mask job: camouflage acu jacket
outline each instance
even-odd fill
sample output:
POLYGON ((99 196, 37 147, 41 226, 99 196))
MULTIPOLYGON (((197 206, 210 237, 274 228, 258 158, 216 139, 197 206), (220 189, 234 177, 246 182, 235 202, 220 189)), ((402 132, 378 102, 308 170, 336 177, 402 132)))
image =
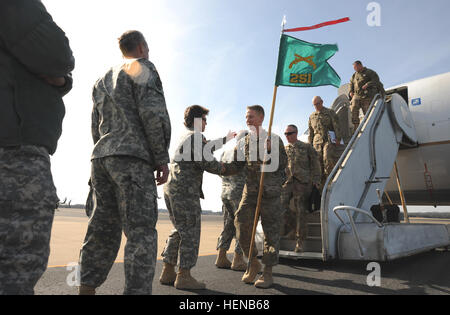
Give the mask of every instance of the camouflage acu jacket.
POLYGON ((152 165, 157 166, 169 163, 168 149, 170 144, 171 130, 170 120, 167 110, 161 81, 154 65, 146 59, 130 59, 124 64, 118 67, 110 69, 105 76, 98 80, 93 89, 92 134, 95 145, 91 159, 117 155, 125 155, 137 157, 147 161, 152 165))
POLYGON ((204 198, 202 188, 203 172, 206 171, 213 174, 221 175, 222 164, 214 158, 212 152, 222 147, 225 142, 224 137, 213 141, 207 141, 203 134, 189 130, 182 138, 173 158, 170 165, 170 171, 168 181, 164 187, 164 191, 170 195, 177 195, 182 198, 204 198))
MULTIPOLYGON (((244 171, 240 171, 238 174, 230 176, 222 176, 222 193, 221 198, 231 200, 240 200, 242 196, 243 188, 245 184, 246 175, 244 171)), ((232 162, 234 157, 234 148, 231 150, 229 150, 223 153, 221 157, 221 161, 225 163, 232 162)))
POLYGON ((350 92, 352 92, 358 97, 362 99, 371 99, 378 93, 385 94, 382 82, 380 82, 379 77, 376 72, 372 70, 367 68, 363 68, 362 72, 355 72, 352 77, 350 81, 350 92), (366 84, 368 85, 367 89, 361 89, 366 84))
MULTIPOLYGON (((261 175, 261 166, 263 165, 264 147, 267 137, 267 132, 263 130, 258 137, 255 133, 251 133, 239 141, 234 151, 234 161, 225 165, 228 173, 235 174, 241 170, 243 170, 246 177, 243 194, 255 197, 258 195, 261 175)), ((265 173, 264 180, 263 197, 268 198, 280 197, 282 185, 286 178, 285 169, 287 165, 287 157, 283 142, 277 135, 272 134, 272 146, 277 146, 276 148, 272 147, 271 150, 272 159, 268 160, 266 164, 270 164, 265 173), (274 166, 276 166, 275 170, 270 169, 274 166)))
POLYGON ((321 176, 321 171, 320 162, 316 152, 312 145, 298 140, 295 144, 289 144, 285 147, 288 160, 288 165, 286 169, 286 174, 288 178, 286 182, 291 182, 295 179, 301 183, 306 184, 311 183, 316 184, 320 184, 321 176))
POLYGON ((328 132, 332 130, 335 134, 336 138, 342 138, 338 118, 336 114, 333 110, 324 107, 321 111, 317 111, 313 112, 310 116, 308 125, 309 129, 309 143, 314 145, 329 142, 329 136, 328 132))

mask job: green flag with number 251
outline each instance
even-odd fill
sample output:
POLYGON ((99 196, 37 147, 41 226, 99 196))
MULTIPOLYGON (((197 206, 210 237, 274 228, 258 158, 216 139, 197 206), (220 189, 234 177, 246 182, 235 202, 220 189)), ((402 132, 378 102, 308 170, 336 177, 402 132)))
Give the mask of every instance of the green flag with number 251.
POLYGON ((327 62, 338 50, 337 45, 325 45, 310 43, 283 34, 281 38, 277 73, 275 85, 280 86, 309 87, 313 87, 327 85, 332 85, 336 87, 340 86, 341 80, 337 73, 327 62))

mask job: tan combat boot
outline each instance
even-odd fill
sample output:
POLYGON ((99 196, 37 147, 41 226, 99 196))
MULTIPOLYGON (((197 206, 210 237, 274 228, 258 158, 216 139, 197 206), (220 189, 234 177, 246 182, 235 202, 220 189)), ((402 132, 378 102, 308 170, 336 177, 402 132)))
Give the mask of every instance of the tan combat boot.
POLYGON ((296 244, 296 248, 295 246, 294 252, 299 253, 305 252, 304 251, 304 244, 303 246, 304 241, 302 240, 297 239, 296 244))
POLYGON ((244 259, 243 254, 239 254, 235 252, 234 255, 233 260, 231 265, 231 269, 237 271, 246 271, 247 265, 244 259))
POLYGON ((263 273, 259 279, 254 283, 255 287, 265 289, 269 288, 273 285, 272 268, 273 267, 265 266, 264 269, 263 273))
POLYGON ((173 285, 176 279, 177 275, 177 274, 175 271, 175 266, 165 262, 164 263, 161 275, 159 280, 161 284, 166 285, 173 285))
POLYGON ((232 263, 228 260, 227 255, 227 251, 224 249, 219 249, 219 252, 215 263, 216 267, 221 268, 228 269, 231 267, 232 263))
POLYGON ((243 278, 242 276, 242 281, 245 283, 249 284, 253 283, 257 275, 261 270, 261 265, 256 257, 253 257, 251 260, 250 265, 250 269, 245 272, 243 278))
POLYGON ((206 284, 197 281, 196 279, 191 276, 190 271, 189 269, 179 269, 178 273, 177 274, 176 279, 174 284, 176 289, 195 290, 202 290, 206 288, 206 284))
POLYGON ((95 295, 96 293, 96 288, 84 285, 80 285, 78 288, 78 295, 95 295))

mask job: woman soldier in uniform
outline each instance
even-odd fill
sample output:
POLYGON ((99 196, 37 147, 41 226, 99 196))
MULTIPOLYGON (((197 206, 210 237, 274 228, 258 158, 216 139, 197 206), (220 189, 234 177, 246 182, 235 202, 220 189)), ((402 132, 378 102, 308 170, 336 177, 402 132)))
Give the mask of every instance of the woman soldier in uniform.
POLYGON ((201 226, 201 209, 200 198, 204 198, 202 188, 203 171, 214 174, 225 175, 226 167, 214 158, 212 151, 219 149, 228 141, 235 137, 237 133, 229 132, 227 136, 214 141, 207 141, 203 135, 206 125, 206 117, 210 110, 198 105, 194 105, 187 108, 184 115, 184 123, 188 131, 183 137, 176 151, 170 167, 170 172, 168 181, 164 187, 164 195, 167 208, 172 222, 175 228, 169 237, 162 255, 164 264, 160 280, 162 284, 170 285, 174 284, 177 289, 205 289, 205 284, 198 281, 191 276, 190 270, 195 266, 198 256, 201 226), (174 272, 179 258, 178 273, 174 272))

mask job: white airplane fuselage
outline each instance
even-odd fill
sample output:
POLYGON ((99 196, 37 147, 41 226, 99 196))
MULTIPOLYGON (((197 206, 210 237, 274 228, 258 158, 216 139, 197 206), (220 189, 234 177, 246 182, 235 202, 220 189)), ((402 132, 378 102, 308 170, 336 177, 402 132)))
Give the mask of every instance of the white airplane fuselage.
MULTIPOLYGON (((443 224, 397 224, 397 219, 391 221, 374 218, 370 209, 379 203, 379 192, 385 191, 392 201, 397 204, 401 203, 394 165, 397 165, 402 191, 407 205, 450 205, 450 72, 443 74, 418 80, 393 87, 386 90, 387 97, 384 101, 379 94, 375 97, 369 110, 356 131, 351 130, 351 117, 349 109, 348 84, 340 87, 337 98, 331 107, 338 115, 346 145, 337 163, 327 179, 322 192, 320 215, 320 243, 317 234, 317 216, 310 218, 307 223, 315 234, 308 235, 304 245, 305 253, 294 253, 295 241, 285 239, 280 246, 280 255, 286 257, 321 258, 325 260, 340 259, 379 261, 388 261, 450 244, 450 228, 443 224)), ((299 138, 303 141, 307 140, 308 130, 299 138)), ((259 237, 258 244, 262 246, 264 237, 259 237)), ((264 235, 261 227, 258 235, 264 235)))
MULTIPOLYGON (((404 147, 400 150, 397 157, 397 162, 401 183, 401 187, 405 196, 406 203, 410 205, 450 205, 450 72, 418 80, 387 89, 387 93, 395 90, 407 101, 414 123, 418 140, 418 146, 411 148, 404 147)), ((400 202, 394 171, 385 189, 396 203, 400 202)))

